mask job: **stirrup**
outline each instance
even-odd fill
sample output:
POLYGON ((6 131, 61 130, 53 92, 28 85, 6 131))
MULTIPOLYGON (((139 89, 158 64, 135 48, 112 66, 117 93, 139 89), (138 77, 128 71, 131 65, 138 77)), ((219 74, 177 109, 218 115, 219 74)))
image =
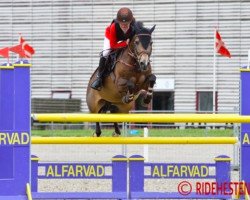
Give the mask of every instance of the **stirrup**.
POLYGON ((91 88, 96 90, 100 91, 102 87, 102 79, 101 78, 97 78, 91 85, 91 88))

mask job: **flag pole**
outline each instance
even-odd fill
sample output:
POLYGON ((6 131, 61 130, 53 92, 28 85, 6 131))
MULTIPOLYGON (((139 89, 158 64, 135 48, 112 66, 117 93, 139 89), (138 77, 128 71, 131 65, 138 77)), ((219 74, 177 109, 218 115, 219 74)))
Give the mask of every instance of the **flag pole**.
MULTIPOLYGON (((21 56, 18 54, 17 57, 17 61, 21 62, 19 63, 22 64, 23 64, 23 60, 21 56)), ((18 33, 19 35, 18 43, 21 44, 21 33, 18 33)))
POLYGON ((214 54, 213 69, 213 114, 217 113, 216 112, 216 65, 217 61, 216 54, 216 32, 217 28, 215 28, 214 33, 214 54))

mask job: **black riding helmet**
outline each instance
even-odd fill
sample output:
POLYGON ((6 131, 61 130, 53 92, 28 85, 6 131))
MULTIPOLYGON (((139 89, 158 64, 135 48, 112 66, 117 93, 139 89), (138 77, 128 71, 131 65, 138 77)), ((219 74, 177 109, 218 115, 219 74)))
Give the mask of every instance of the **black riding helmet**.
POLYGON ((124 7, 120 9, 119 10, 117 13, 117 21, 120 22, 129 22, 129 23, 133 21, 134 18, 133 15, 132 11, 128 8, 124 7))

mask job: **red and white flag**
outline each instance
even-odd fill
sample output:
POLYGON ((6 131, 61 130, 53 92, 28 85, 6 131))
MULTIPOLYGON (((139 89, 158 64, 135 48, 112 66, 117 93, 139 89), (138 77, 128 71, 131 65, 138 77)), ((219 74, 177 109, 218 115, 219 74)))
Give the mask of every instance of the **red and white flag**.
POLYGON ((22 46, 23 51, 24 49, 25 56, 23 57, 29 58, 33 57, 32 56, 35 52, 35 51, 32 46, 29 45, 20 34, 19 40, 19 44, 23 45, 22 46))
POLYGON ((231 55, 229 51, 226 47, 223 41, 222 40, 222 39, 217 29, 216 31, 216 52, 223 56, 231 58, 231 55))
POLYGON ((0 49, 0 56, 7 58, 9 58, 9 48, 7 47, 0 49))
POLYGON ((18 44, 20 45, 13 46, 9 48, 9 51, 11 51, 17 54, 22 58, 23 58, 27 57, 25 55, 25 53, 22 47, 22 44, 18 44))

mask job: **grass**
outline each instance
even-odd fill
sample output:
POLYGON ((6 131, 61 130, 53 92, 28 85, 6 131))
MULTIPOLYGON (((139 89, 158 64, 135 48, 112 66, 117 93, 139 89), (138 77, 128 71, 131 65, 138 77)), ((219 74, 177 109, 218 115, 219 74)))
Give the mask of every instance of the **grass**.
MULTIPOLYGON (((222 130, 220 129, 162 129, 150 128, 149 131, 149 136, 156 137, 230 137, 234 136, 233 131, 233 129, 226 129, 222 130)), ((69 130, 59 130, 53 129, 55 130, 32 130, 32 136, 53 137, 59 136, 62 137, 85 137, 92 136, 95 130, 91 129, 69 130)), ((139 128, 141 129, 132 130, 134 131, 129 130, 127 136, 132 137, 143 137, 143 129, 139 128), (132 134, 130 134, 134 132, 136 133, 132 134)), ((107 137, 112 136, 113 130, 114 129, 103 129, 102 136, 107 137)))

